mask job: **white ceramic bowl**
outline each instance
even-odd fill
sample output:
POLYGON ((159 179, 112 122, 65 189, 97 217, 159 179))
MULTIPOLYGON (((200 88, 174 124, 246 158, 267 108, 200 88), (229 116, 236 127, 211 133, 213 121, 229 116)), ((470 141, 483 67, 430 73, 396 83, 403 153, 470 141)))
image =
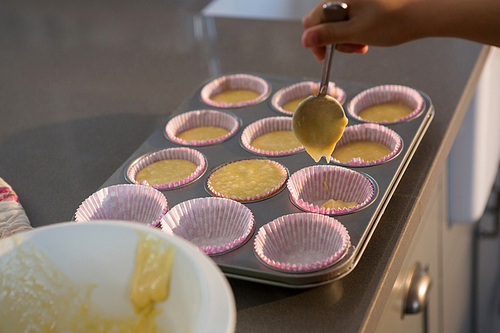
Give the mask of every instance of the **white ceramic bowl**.
MULTIPOLYGON (((181 238, 168 235, 157 229, 130 222, 116 221, 92 221, 85 223, 66 222, 38 228, 0 240, 0 263, 11 251, 15 251, 24 246, 33 246, 46 254, 57 266, 59 270, 64 273, 76 284, 95 284, 91 297, 92 306, 97 305, 99 309, 105 309, 103 315, 116 315, 134 316, 133 306, 129 299, 130 295, 130 280, 135 267, 135 258, 138 239, 137 231, 148 234, 153 234, 176 248, 176 252, 171 277, 170 294, 167 300, 156 304, 156 308, 163 311, 156 318, 156 324, 168 332, 177 333, 193 332, 222 333, 235 332, 236 312, 234 297, 228 282, 221 271, 213 261, 194 246, 181 238)), ((8 318, 14 321, 19 318, 8 318)))

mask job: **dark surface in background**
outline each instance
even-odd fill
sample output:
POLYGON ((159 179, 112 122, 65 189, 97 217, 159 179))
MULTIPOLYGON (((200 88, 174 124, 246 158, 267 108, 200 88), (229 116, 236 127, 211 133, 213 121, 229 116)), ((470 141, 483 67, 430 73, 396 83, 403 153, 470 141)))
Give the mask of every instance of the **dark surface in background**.
POLYGON ((23 206, 34 227, 54 222, 69 221, 81 201, 96 191, 96 185, 100 178, 103 183, 107 174, 112 174, 120 165, 120 160, 125 160, 137 146, 137 142, 143 142, 157 126, 159 116, 128 114, 118 114, 44 125, 23 131, 6 139, 0 147, 0 156, 7 157, 0 165, 0 176, 14 186, 23 206), (102 135, 106 132, 112 132, 113 135, 102 135), (121 149, 115 148, 121 146, 125 147, 121 149), (98 146, 98 150, 93 149, 98 146))

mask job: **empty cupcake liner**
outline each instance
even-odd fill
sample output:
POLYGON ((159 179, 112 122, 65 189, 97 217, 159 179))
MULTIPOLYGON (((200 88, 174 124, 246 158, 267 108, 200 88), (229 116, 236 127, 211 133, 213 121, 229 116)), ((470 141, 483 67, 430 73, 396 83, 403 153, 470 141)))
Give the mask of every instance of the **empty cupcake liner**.
MULTIPOLYGON (((241 197, 235 195, 224 193, 219 192, 215 190, 212 184, 213 178, 216 173, 222 168, 228 165, 235 163, 243 162, 248 160, 243 160, 231 162, 223 165, 214 170, 208 178, 207 183, 207 188, 210 193, 218 197, 231 199, 236 201, 245 202, 258 200, 269 197, 277 192, 282 188, 286 181, 288 177, 288 171, 285 167, 280 164, 276 162, 271 160, 260 159, 258 160, 272 165, 277 168, 281 174, 281 178, 277 185, 273 188, 263 193, 257 193, 253 195, 241 197)), ((251 177, 246 177, 244 181, 251 181, 251 177)))
POLYGON ((147 185, 157 189, 171 189, 186 185, 198 179, 204 172, 207 166, 206 159, 203 154, 202 154, 196 150, 189 148, 169 148, 147 154, 133 162, 126 171, 126 177, 131 183, 147 185), (146 181, 139 183, 135 178, 138 172, 146 166, 155 162, 168 159, 182 159, 190 161, 196 164, 197 167, 193 173, 185 179, 165 184, 150 184, 146 181))
POLYGON ((165 216, 162 222, 162 229, 166 232, 183 238, 194 244, 203 252, 209 255, 221 254, 229 251, 241 245, 249 238, 254 226, 254 217, 250 209, 235 201, 228 199, 212 197, 189 200, 181 203, 172 208, 165 216))
POLYGON ((336 148, 340 147, 345 144, 350 142, 365 141, 370 141, 378 143, 388 148, 392 152, 376 160, 366 161, 361 158, 357 157, 347 162, 341 162, 332 157, 330 160, 343 165, 354 166, 366 166, 379 164, 388 161, 397 155, 400 151, 403 145, 401 137, 394 131, 384 126, 372 123, 365 123, 346 127, 342 137, 336 145, 336 148))
POLYGON ((280 217, 266 224, 259 229, 254 241, 254 251, 261 261, 272 268, 289 272, 306 272, 325 268, 341 259, 346 252, 350 242, 350 238, 347 230, 340 222, 330 216, 310 213, 296 213, 280 217))
POLYGON ((104 188, 96 192, 86 199, 79 207, 76 212, 75 217, 75 222, 82 222, 94 220, 119 220, 140 222, 150 226, 158 226, 168 209, 168 205, 166 197, 159 191, 148 186, 132 184, 121 184, 104 188))
POLYGON ((267 98, 270 93, 270 85, 263 79, 254 75, 244 74, 235 74, 233 75, 223 76, 216 79, 205 85, 200 92, 200 96, 203 102, 215 107, 224 108, 231 108, 242 107, 259 103, 267 98), (211 99, 214 96, 224 91, 234 89, 248 89, 260 93, 258 97, 254 99, 237 103, 223 103, 217 102, 211 99))
POLYGON ((269 156, 278 156, 289 155, 304 150, 304 148, 301 144, 299 147, 283 151, 275 151, 263 150, 253 147, 251 144, 255 139, 264 134, 276 131, 292 131, 292 118, 288 117, 269 117, 257 121, 247 126, 241 136, 241 142, 244 148, 254 153, 269 156))
MULTIPOLYGON (((412 111, 406 116, 394 122, 399 122, 408 120, 417 116, 423 110, 424 100, 420 93, 414 89, 405 86, 397 85, 384 85, 371 88, 364 91, 355 96, 350 102, 347 109, 348 113, 353 117, 364 122, 370 122, 358 116, 359 112, 371 106, 384 103, 397 103, 409 107, 412 111)), ((379 123, 387 123, 385 120, 379 123)))
POLYGON ((167 124, 165 130, 165 134, 167 138, 174 142, 182 145, 199 146, 209 145, 221 142, 231 137, 236 133, 240 126, 240 121, 236 116, 225 112, 213 110, 196 110, 183 113, 171 119, 167 124), (199 140, 187 141, 177 136, 184 131, 203 126, 216 126, 226 129, 229 133, 217 138, 206 140, 199 140))
POLYGON ((287 187, 290 193, 291 201, 299 208, 311 212, 330 215, 350 213, 358 210, 368 205, 376 197, 376 189, 374 183, 364 175, 353 170, 339 166, 329 165, 317 165, 304 168, 292 174, 287 183, 287 187), (325 202, 331 199, 347 202, 357 202, 359 205, 336 209, 321 207, 325 202))
MULTIPOLYGON (((303 81, 295 84, 281 89, 275 93, 271 101, 272 106, 278 111, 287 115, 293 115, 293 112, 287 111, 281 107, 288 102, 298 98, 305 98, 311 95, 316 95, 319 91, 320 83, 311 81, 303 81)), ((334 82, 329 82, 328 94, 336 99, 340 104, 344 103, 346 98, 346 94, 344 90, 336 86, 334 82)))

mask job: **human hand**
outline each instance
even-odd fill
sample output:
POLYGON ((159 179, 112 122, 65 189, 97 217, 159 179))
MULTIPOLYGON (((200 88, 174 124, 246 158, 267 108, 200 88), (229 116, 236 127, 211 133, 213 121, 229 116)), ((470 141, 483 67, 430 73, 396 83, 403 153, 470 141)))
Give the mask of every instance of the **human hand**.
POLYGON ((319 3, 308 13, 303 17, 302 22, 305 29, 302 36, 302 44, 311 49, 318 61, 324 60, 325 45, 336 44, 336 49, 342 52, 353 53, 367 53, 368 45, 381 46, 390 46, 400 44, 415 38, 411 26, 408 16, 412 9, 411 0, 349 0, 348 20, 336 22, 321 23, 321 13, 323 4, 330 1, 326 0, 319 3))

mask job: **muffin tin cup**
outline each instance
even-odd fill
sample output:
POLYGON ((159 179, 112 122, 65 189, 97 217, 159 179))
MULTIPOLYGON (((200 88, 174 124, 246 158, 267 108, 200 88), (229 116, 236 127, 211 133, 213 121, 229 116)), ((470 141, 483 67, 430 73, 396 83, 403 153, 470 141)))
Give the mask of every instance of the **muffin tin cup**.
POLYGON ((259 155, 272 156, 279 156, 290 155, 304 150, 304 148, 299 142, 299 147, 283 151, 275 151, 263 150, 253 147, 251 143, 257 138, 262 135, 276 131, 292 131, 292 118, 288 117, 267 117, 254 122, 245 128, 241 136, 241 143, 244 148, 251 152, 259 155))
POLYGON ((144 155, 132 163, 126 171, 126 179, 132 183, 150 186, 156 189, 166 190, 167 189, 172 189, 187 185, 198 179, 205 171, 207 167, 206 159, 201 153, 194 149, 182 147, 183 148, 173 148, 165 149, 144 155), (178 181, 164 184, 150 184, 146 181, 139 183, 135 178, 138 172, 149 164, 166 159, 182 159, 190 161, 196 164, 197 167, 193 173, 187 177, 178 181))
POLYGON ((287 182, 287 187, 289 191, 292 202, 300 209, 310 212, 332 215, 343 214, 355 212, 369 205, 376 196, 377 192, 375 181, 370 179, 365 175, 350 169, 339 166, 329 165, 317 165, 301 169, 294 173, 287 182), (331 199, 347 202, 357 202, 359 205, 336 209, 321 207, 325 202, 331 199))
POLYGON ((94 220, 116 220, 133 221, 155 227, 159 225, 164 215, 168 209, 168 203, 166 197, 159 191, 148 186, 131 184, 121 184, 103 188, 90 196, 80 205, 76 212, 75 217, 75 222, 84 222, 94 220))
POLYGON ((333 264, 343 257, 350 243, 350 237, 345 227, 337 220, 328 216, 310 213, 296 213, 280 217, 266 224, 259 229, 254 241, 254 252, 260 260, 271 268, 292 273, 308 272, 323 269, 333 264))
MULTIPOLYGON (((279 112, 289 116, 293 115, 294 111, 288 111, 282 108, 286 103, 295 99, 302 98, 306 98, 311 95, 316 95, 319 91, 320 83, 311 81, 303 81, 281 89, 274 94, 271 101, 272 107, 279 112)), ((336 99, 341 105, 345 102, 346 98, 346 94, 344 90, 336 86, 334 82, 330 82, 328 89, 328 94, 336 99)))
POLYGON ((247 74, 234 74, 232 75, 222 76, 208 83, 201 89, 200 96, 203 102, 209 105, 220 108, 235 108, 247 106, 259 103, 266 99, 270 93, 270 87, 266 80, 256 76, 247 74), (224 91, 231 90, 235 90, 238 89, 246 89, 254 91, 260 94, 258 97, 253 99, 236 103, 223 103, 212 100, 212 97, 224 91))
POLYGON ((376 86, 361 92, 352 99, 348 105, 347 111, 350 116, 362 122, 372 122, 359 117, 359 112, 371 106, 386 103, 393 103, 400 104, 409 108, 412 110, 408 115, 393 122, 382 121, 376 123, 395 123, 413 119, 423 111, 424 100, 420 93, 416 90, 405 86, 397 85, 383 85, 381 86, 376 86))
POLYGON ((207 180, 206 187, 209 193, 217 197, 231 199, 240 202, 247 202, 258 201, 269 197, 277 193, 283 188, 286 181, 288 177, 288 170, 282 165, 275 161, 262 159, 257 159, 259 160, 271 164, 277 168, 281 174, 281 178, 278 185, 269 190, 262 193, 255 193, 257 194, 241 197, 237 196, 219 192, 215 190, 212 184, 213 178, 215 173, 222 168, 233 163, 239 163, 237 162, 248 161, 244 160, 234 161, 220 166, 211 173, 207 180))
POLYGON ((331 156, 331 161, 339 164, 354 167, 375 165, 386 162, 398 155, 403 146, 403 142, 400 136, 395 131, 384 126, 372 123, 365 123, 346 127, 342 137, 336 145, 336 149, 347 143, 362 141, 368 141, 377 143, 389 149, 390 153, 378 159, 374 160, 366 161, 360 157, 356 157, 347 162, 342 162, 332 157, 331 156))
POLYGON ((165 128, 165 136, 170 140, 178 144, 188 146, 202 146, 215 144, 226 140, 234 135, 238 131, 241 121, 236 116, 226 112, 214 110, 194 110, 179 115, 171 119, 167 124, 165 128), (203 126, 214 126, 226 129, 228 133, 217 138, 205 140, 199 140, 187 141, 177 136, 184 131, 203 126))
POLYGON ((240 246, 248 239, 252 232, 254 227, 254 217, 251 211, 242 204, 232 200, 221 198, 210 197, 206 198, 199 198, 190 200, 180 203, 172 208, 165 216, 162 222, 162 227, 163 231, 185 239, 197 246, 199 250, 209 255, 221 254, 232 250, 240 246))

